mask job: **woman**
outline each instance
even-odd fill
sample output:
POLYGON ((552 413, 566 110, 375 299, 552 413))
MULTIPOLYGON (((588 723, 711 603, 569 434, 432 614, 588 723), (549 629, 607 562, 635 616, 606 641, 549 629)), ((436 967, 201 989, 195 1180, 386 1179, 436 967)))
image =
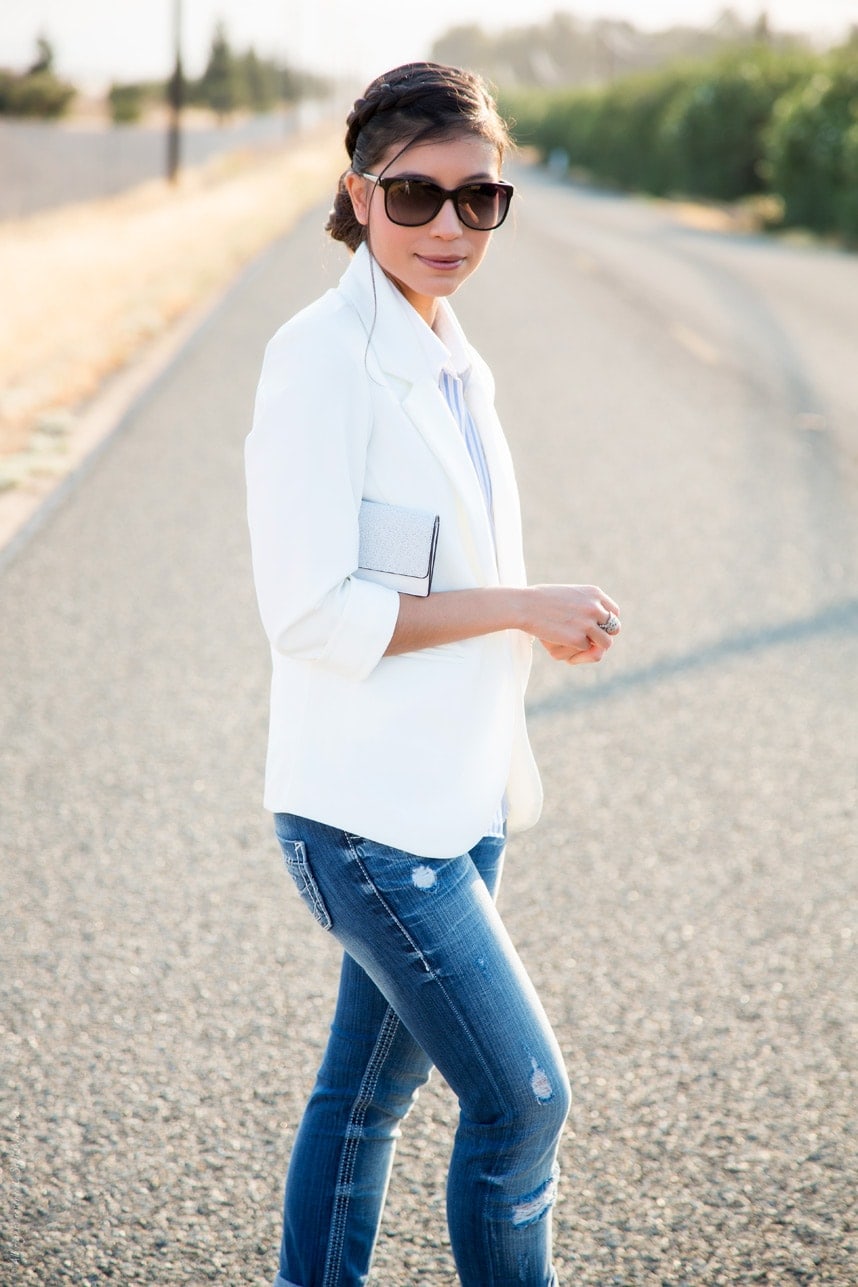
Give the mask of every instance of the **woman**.
POLYGON ((619 629, 616 603, 595 586, 526 586, 516 485, 508 451, 494 411, 492 376, 466 340, 446 299, 478 268, 513 193, 499 176, 508 134, 481 80, 459 69, 417 62, 374 80, 348 118, 346 146, 351 163, 341 181, 327 230, 356 253, 339 286, 285 324, 267 347, 247 453, 249 513, 257 594, 274 661, 265 797, 288 868, 312 914, 345 948, 338 1001, 328 1047, 293 1147, 286 1188, 280 1267, 274 1287, 331 1287, 366 1283, 399 1126, 434 1063, 457 1095, 461 1112, 449 1169, 447 1200, 450 1236, 460 1280, 467 1287, 552 1284, 551 1211, 555 1196, 557 1143, 568 1106, 568 1084, 558 1044, 494 906, 507 828, 531 826, 541 810, 541 791, 524 724, 523 699, 534 636, 556 659, 573 664, 599 661, 619 629), (440 517, 431 594, 417 598, 364 578, 359 570, 360 506, 365 499, 440 517))

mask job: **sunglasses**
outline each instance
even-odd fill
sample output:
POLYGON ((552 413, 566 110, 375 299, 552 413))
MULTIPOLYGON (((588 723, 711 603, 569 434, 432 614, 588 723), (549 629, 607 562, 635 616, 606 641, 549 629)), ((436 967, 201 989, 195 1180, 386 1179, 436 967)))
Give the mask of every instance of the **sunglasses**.
POLYGON ((503 223, 508 213, 514 189, 512 184, 500 181, 473 182, 464 184, 452 190, 446 190, 430 180, 405 176, 379 177, 369 173, 361 173, 361 177, 376 183, 384 192, 385 211, 390 221, 400 226, 415 227, 430 223, 438 214, 447 200, 451 200, 460 222, 468 228, 483 231, 493 230, 503 223))

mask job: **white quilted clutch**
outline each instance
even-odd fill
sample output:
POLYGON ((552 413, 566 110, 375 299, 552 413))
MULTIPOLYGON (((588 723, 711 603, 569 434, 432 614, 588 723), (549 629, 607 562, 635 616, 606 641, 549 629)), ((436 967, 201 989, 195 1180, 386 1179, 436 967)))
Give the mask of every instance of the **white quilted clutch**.
POLYGON ((430 593, 439 529, 439 517, 426 511, 365 500, 361 504, 359 516, 360 548, 357 575, 402 592, 423 597, 430 593))

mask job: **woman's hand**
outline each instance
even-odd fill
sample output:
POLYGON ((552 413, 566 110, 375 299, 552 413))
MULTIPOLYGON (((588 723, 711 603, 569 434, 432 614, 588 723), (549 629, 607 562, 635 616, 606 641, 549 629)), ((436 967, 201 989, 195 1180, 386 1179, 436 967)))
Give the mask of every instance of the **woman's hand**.
POLYGON ((620 628, 618 605, 598 587, 583 585, 538 585, 528 588, 529 630, 542 644, 553 659, 571 664, 598 663, 610 647, 620 628), (611 634, 604 629, 605 624, 611 626, 611 634))

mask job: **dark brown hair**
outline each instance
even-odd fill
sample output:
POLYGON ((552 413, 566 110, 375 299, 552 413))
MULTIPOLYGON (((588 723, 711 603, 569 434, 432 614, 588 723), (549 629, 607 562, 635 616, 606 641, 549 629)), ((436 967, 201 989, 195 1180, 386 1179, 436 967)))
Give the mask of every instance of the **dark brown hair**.
MULTIPOLYGON (((403 151, 415 142, 434 141, 471 134, 496 146, 500 161, 510 143, 509 132, 485 83, 478 75, 464 69, 428 62, 415 62, 398 67, 373 80, 348 116, 345 143, 352 170, 359 173, 372 170, 391 147, 400 144, 403 151)), ((352 251, 366 238, 366 229, 356 218, 345 183, 346 171, 342 177, 325 228, 335 240, 343 241, 352 251)))

